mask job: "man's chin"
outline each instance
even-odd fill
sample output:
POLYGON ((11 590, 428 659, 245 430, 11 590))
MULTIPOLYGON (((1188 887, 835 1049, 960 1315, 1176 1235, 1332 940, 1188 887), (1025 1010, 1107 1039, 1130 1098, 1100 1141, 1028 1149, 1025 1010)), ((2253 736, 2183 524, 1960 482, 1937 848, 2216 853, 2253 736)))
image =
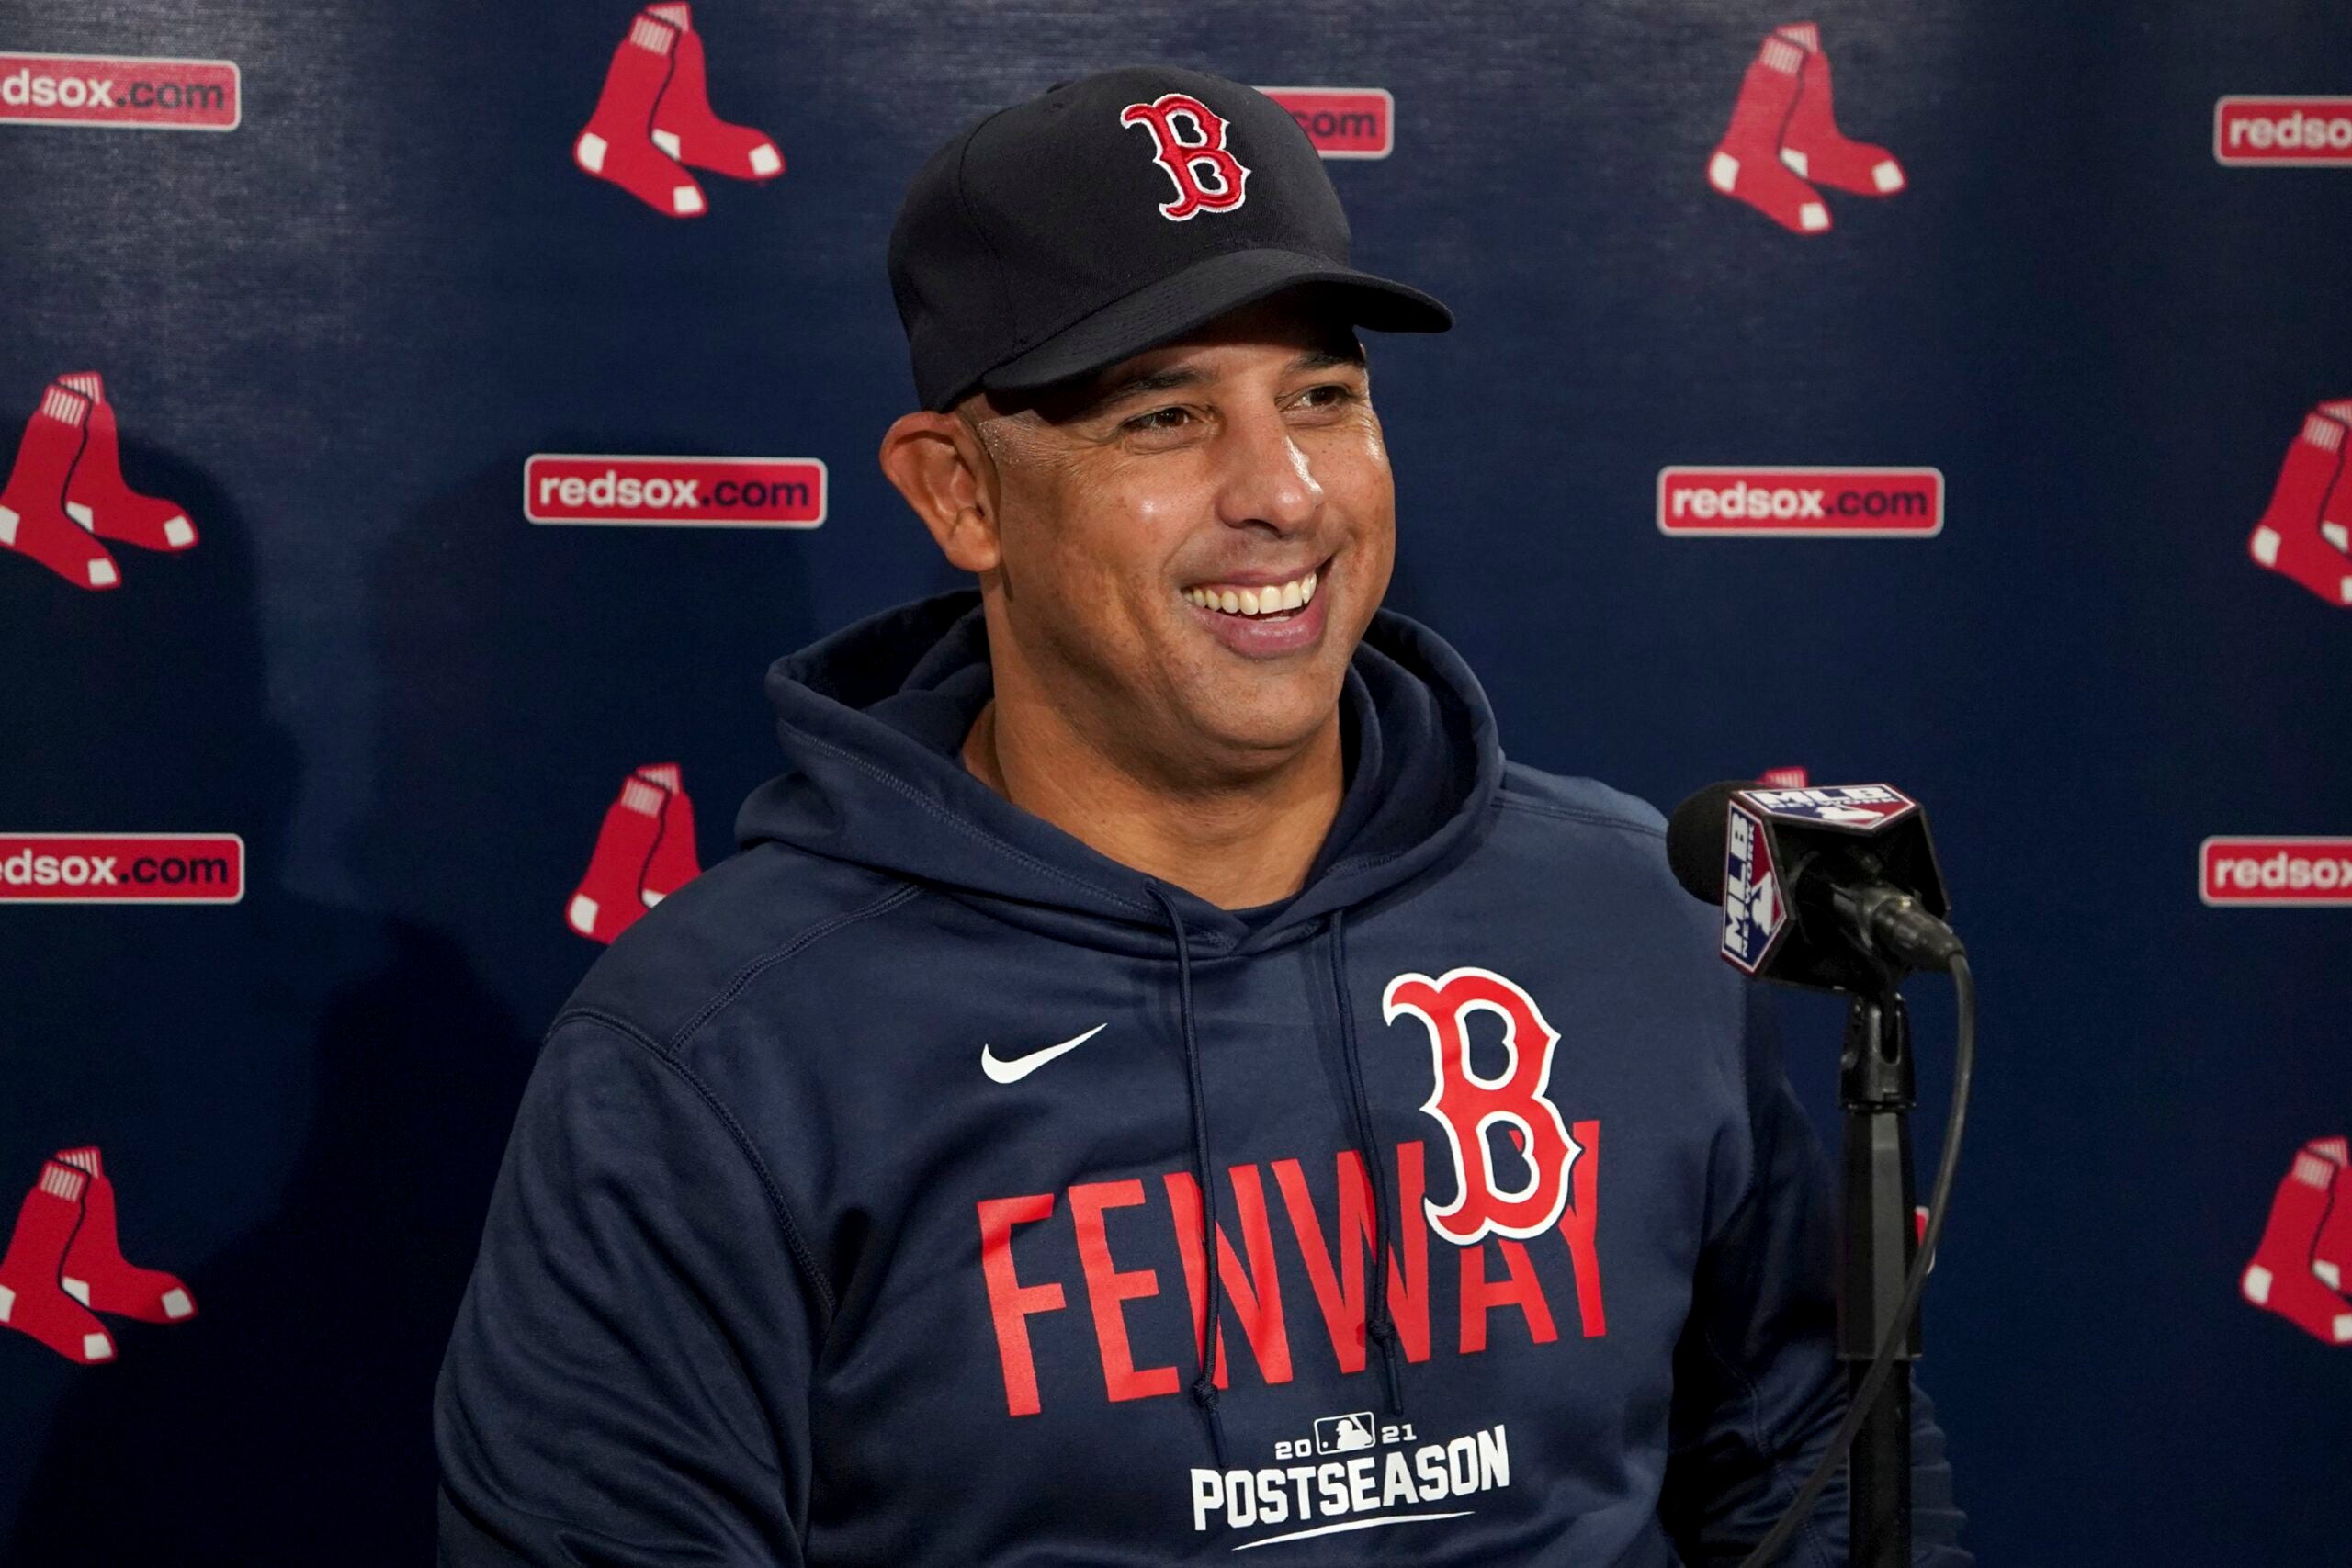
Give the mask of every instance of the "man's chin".
POLYGON ((1337 721, 1339 692, 1336 683, 1316 679, 1311 692, 1302 691, 1273 704, 1252 704, 1238 707, 1229 702, 1203 704, 1193 714, 1189 750, 1211 773, 1253 773, 1275 771, 1308 752, 1337 721))

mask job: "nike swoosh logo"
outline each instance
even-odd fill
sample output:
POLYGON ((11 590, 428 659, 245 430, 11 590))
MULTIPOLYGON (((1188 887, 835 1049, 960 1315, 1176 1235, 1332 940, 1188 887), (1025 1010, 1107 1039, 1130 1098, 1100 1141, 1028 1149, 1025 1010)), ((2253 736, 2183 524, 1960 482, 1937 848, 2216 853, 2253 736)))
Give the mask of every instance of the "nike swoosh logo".
POLYGON ((1043 1066, 1084 1043, 1107 1026, 1107 1021, 1062 1043, 1009 1060, 995 1055, 990 1045, 984 1044, 981 1055, 981 1065, 987 1077, 996 1083, 1008 1085, 1018 1081, 1043 1066))

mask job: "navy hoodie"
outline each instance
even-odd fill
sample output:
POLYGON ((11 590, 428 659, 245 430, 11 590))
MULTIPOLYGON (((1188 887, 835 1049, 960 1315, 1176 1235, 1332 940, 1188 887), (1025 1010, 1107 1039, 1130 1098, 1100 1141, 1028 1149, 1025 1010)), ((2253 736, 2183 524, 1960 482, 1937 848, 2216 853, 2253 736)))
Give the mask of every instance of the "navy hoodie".
MULTIPOLYGON (((888 611, 776 663, 767 680, 789 766, 745 802, 736 853, 652 909, 594 965, 552 1025, 520 1111, 437 1388, 445 1564, 809 1564, 823 1568, 1139 1568, 1264 1550, 1264 1563, 1634 1568, 1735 1563, 1791 1499, 1846 1404, 1833 1344, 1831 1182, 1750 987, 1716 957, 1713 918, 1671 881, 1656 811, 1610 789, 1505 761, 1485 697, 1459 656, 1424 627, 1384 611, 1353 660, 1341 703, 1349 783, 1303 891, 1274 907, 1231 912, 1114 862, 1001 798, 960 765, 959 745, 991 689, 978 595, 967 591, 888 611)), ((1940 1436, 1922 1398, 1915 1437, 1917 1562, 1965 1565, 1940 1436)), ((1846 1494, 1838 1484, 1785 1562, 1843 1564, 1846 1494)))

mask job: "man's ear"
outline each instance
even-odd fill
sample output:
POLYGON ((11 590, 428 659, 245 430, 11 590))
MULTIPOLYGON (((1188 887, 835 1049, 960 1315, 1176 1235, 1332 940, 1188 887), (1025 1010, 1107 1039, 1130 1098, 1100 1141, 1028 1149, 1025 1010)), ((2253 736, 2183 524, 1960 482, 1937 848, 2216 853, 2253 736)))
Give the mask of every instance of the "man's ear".
POLYGON ((997 523, 998 478, 992 456, 967 422, 955 414, 922 411, 902 415, 886 431, 878 455, 883 472, 917 514, 952 564, 973 573, 985 573, 998 567, 1001 555, 997 523))

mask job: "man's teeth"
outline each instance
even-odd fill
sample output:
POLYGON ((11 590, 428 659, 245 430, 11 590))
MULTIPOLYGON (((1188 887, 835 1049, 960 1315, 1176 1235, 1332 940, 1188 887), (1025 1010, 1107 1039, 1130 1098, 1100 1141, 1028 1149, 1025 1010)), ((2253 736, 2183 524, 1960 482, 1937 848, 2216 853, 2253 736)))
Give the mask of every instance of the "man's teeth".
POLYGON ((1219 589, 1201 587, 1185 591, 1185 595, 1194 605, 1228 614, 1263 615, 1296 610, 1312 602, 1317 584, 1317 573, 1310 572, 1299 579, 1261 588, 1219 589))

